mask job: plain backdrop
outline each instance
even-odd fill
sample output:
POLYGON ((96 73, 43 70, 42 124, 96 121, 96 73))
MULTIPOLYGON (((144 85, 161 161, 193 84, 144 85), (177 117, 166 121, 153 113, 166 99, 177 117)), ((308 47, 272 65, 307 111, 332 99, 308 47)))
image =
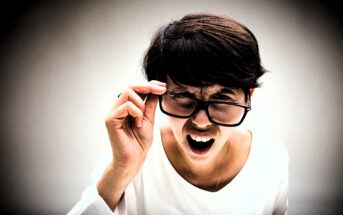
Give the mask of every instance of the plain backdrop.
POLYGON ((342 120, 343 90, 341 29, 337 20, 319 4, 267 1, 170 1, 142 0, 138 1, 68 1, 36 4, 15 20, 15 24, 5 36, 0 51, 1 84, 0 88, 1 108, 0 130, 1 206, 0 213, 13 212, 40 214, 66 214, 78 200, 83 190, 91 181, 91 173, 102 154, 110 149, 104 121, 115 100, 118 93, 128 85, 144 80, 141 65, 143 56, 157 28, 188 13, 206 11, 226 14, 247 26, 256 36, 260 46, 260 52, 263 64, 269 71, 262 79, 262 88, 256 90, 252 102, 252 109, 243 125, 263 130, 280 139, 288 149, 290 160, 290 181, 289 214, 333 214, 342 209, 343 190, 342 186, 343 172, 342 120))

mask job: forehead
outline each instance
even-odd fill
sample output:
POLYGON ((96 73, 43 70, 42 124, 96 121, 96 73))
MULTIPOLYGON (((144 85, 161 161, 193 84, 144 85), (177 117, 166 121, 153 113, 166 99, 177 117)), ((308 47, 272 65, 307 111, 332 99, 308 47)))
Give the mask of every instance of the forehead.
POLYGON ((224 93, 235 95, 240 94, 240 91, 244 92, 241 90, 243 89, 231 88, 225 87, 221 85, 217 84, 201 87, 196 87, 187 85, 177 84, 168 77, 167 78, 167 89, 170 90, 178 92, 178 91, 182 92, 186 91, 192 93, 192 94, 201 95, 205 96, 214 94, 219 92, 224 93))

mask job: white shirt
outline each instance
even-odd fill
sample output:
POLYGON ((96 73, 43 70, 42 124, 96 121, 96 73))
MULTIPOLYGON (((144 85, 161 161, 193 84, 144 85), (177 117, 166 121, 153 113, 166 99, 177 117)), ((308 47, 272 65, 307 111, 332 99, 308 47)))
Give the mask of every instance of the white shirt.
POLYGON ((81 199, 68 214, 178 214, 231 214, 235 215, 248 214, 285 214, 288 206, 288 156, 286 148, 281 144, 265 137, 253 133, 252 143, 249 156, 243 168, 233 180, 219 191, 215 192, 206 191, 194 186, 188 182, 178 174, 171 164, 166 155, 161 141, 160 132, 155 132, 154 141, 142 168, 134 180, 127 188, 123 197, 117 206, 114 212, 110 210, 106 203, 98 194, 95 184, 87 188, 83 194, 81 199))

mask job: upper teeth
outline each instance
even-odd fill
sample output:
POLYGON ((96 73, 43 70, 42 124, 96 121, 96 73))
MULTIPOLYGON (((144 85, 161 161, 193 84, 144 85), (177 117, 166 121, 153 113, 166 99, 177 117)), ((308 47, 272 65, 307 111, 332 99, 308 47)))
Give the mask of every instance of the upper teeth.
POLYGON ((192 135, 189 136, 195 141, 200 142, 206 142, 212 139, 213 138, 207 137, 203 137, 192 135))

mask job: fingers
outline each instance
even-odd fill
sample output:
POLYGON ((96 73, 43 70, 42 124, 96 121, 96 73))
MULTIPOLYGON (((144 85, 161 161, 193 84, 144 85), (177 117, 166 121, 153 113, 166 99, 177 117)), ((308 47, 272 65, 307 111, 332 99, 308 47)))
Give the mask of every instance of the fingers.
POLYGON ((159 95, 163 94, 166 90, 166 84, 162 82, 157 81, 153 80, 155 81, 151 81, 145 84, 139 85, 131 85, 129 88, 133 89, 136 93, 141 94, 154 94, 159 95))
POLYGON ((134 104, 140 109, 143 111, 144 111, 144 102, 142 98, 131 88, 127 88, 119 97, 115 105, 114 104, 114 109, 115 109, 121 105, 127 102, 127 101, 131 101, 134 104))
POLYGON ((109 119, 113 119, 116 125, 121 126, 124 124, 125 120, 129 115, 136 119, 134 120, 136 127, 141 127, 144 115, 149 121, 154 122, 154 114, 156 109, 156 105, 158 101, 158 95, 165 93, 166 89, 166 85, 165 83, 153 80, 147 83, 139 85, 133 85, 127 88, 119 97, 111 111, 108 117, 109 119), (144 103, 144 99, 148 94, 148 98, 144 103))
POLYGON ((144 102, 143 100, 147 94, 154 94, 159 95, 163 94, 166 90, 166 85, 165 83, 153 80, 145 84, 137 85, 133 85, 127 88, 119 97, 114 107, 115 108, 119 106, 127 101, 131 101, 136 105, 143 111, 144 111, 144 102))
POLYGON ((112 122, 111 124, 118 127, 119 128, 122 126, 125 120, 128 116, 131 116, 135 118, 135 123, 136 127, 141 127, 141 122, 143 118, 143 111, 136 106, 136 105, 129 101, 127 101, 127 102, 121 105, 112 112, 110 114, 108 117, 107 123, 112 122))
POLYGON ((156 84, 160 86, 166 87, 167 84, 166 83, 155 80, 151 80, 150 83, 156 84))

